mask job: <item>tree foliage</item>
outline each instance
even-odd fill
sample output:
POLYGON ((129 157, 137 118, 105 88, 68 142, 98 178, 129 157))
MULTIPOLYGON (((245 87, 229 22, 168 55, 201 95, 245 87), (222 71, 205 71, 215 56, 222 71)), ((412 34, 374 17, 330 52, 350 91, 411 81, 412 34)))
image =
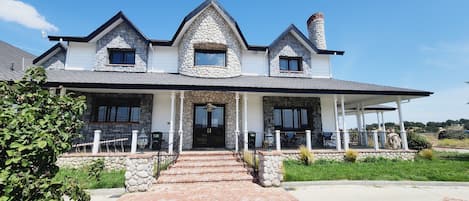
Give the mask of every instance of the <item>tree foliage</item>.
POLYGON ((88 195, 71 195, 75 192, 83 193, 82 190, 70 190, 66 184, 52 181, 59 169, 55 164, 58 156, 71 149, 72 140, 78 135, 78 131, 82 125, 80 118, 86 108, 84 97, 75 97, 70 93, 60 96, 55 96, 43 88, 46 82, 46 77, 44 68, 35 67, 28 69, 22 79, 13 83, 0 82, 0 201, 9 200, 61 200, 64 193, 78 200, 90 200, 88 195))

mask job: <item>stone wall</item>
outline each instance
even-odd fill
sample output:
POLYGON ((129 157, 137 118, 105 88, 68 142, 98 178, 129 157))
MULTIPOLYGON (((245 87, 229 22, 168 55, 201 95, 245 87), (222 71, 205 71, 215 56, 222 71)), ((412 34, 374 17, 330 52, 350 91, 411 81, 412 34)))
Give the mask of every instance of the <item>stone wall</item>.
POLYGON ((131 130, 139 130, 139 132, 144 128, 148 136, 151 131, 152 109, 153 99, 153 95, 145 94, 127 94, 87 93, 79 93, 86 96, 86 100, 87 108, 83 117, 85 123, 83 127, 81 132, 83 136, 82 142, 92 142, 94 135, 94 130, 102 130, 101 139, 103 140, 109 138, 117 138, 126 137, 130 139, 124 144, 129 145, 131 140, 131 130), (94 101, 98 98, 105 98, 140 98, 140 118, 139 123, 111 123, 93 122, 93 107, 94 101))
POLYGON ((126 160, 127 154, 121 153, 123 154, 109 154, 101 153, 96 155, 86 154, 65 154, 60 156, 55 164, 60 167, 67 168, 79 169, 85 167, 90 164, 95 160, 102 159, 104 160, 105 168, 107 170, 121 170, 125 169, 126 165, 126 160))
POLYGON ((270 152, 266 152, 263 151, 259 152, 259 180, 262 186, 267 187, 276 186, 280 186, 280 185, 283 180, 283 156, 281 152, 274 151, 270 152))
POLYGON ((131 155, 127 158, 126 162, 126 166, 125 181, 126 192, 139 192, 137 191, 143 192, 149 190, 155 180, 153 176, 153 172, 154 164, 153 155, 149 154, 134 154, 136 155, 131 155))
POLYGON ((62 49, 61 50, 44 62, 41 66, 42 66, 47 69, 62 69, 62 71, 65 67, 66 51, 62 49))
MULTIPOLYGON (((363 160, 368 157, 372 157, 376 158, 380 157, 388 159, 407 160, 414 160, 416 155, 417 151, 411 150, 406 151, 402 150, 377 150, 379 151, 371 150, 365 150, 361 151, 358 151, 358 156, 357 160, 363 160)), ((345 151, 324 151, 316 152, 318 151, 313 151, 314 156, 314 160, 327 160, 340 161, 344 161, 345 151)), ((285 159, 290 159, 297 160, 299 159, 299 155, 298 151, 283 151, 283 155, 285 159)))
POLYGON ((241 75, 241 45, 232 29, 228 25, 224 19, 213 6, 210 6, 197 17, 192 23, 186 32, 183 36, 179 45, 179 73, 185 75, 200 77, 232 77, 241 75), (226 51, 226 66, 194 66, 194 54, 195 46, 205 46, 210 50, 215 45, 217 50, 221 47, 225 47, 226 51))
POLYGON ((312 75, 311 56, 311 52, 290 33, 276 42, 269 50, 269 58, 270 66, 269 64, 270 72, 270 76, 295 77, 311 77, 312 75), (279 58, 281 56, 298 57, 302 57, 302 62, 301 66, 303 71, 297 72, 290 72, 280 71, 280 67, 279 58))
POLYGON ((264 127, 264 132, 266 132, 270 129, 271 133, 274 133, 275 127, 274 128, 273 112, 274 108, 279 107, 300 107, 308 109, 308 123, 313 126, 304 130, 311 130, 312 134, 312 147, 322 147, 323 140, 320 134, 322 131, 321 108, 320 102, 320 98, 310 97, 280 97, 265 96, 263 99, 263 105, 264 127))
POLYGON ((96 62, 95 69, 99 71, 113 71, 136 72, 147 72, 148 52, 148 45, 147 41, 136 32, 130 25, 125 22, 123 22, 106 34, 96 42, 96 62), (124 65, 113 64, 109 64, 109 57, 108 48, 128 48, 135 49, 135 65, 124 64, 124 65))

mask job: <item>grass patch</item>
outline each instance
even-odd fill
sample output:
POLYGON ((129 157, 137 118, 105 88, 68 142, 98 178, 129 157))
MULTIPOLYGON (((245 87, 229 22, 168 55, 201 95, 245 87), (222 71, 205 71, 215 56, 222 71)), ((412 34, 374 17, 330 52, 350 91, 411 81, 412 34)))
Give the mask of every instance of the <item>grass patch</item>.
POLYGON ((365 162, 349 163, 329 161, 324 161, 308 166, 303 165, 301 162, 289 160, 284 162, 285 171, 284 176, 286 181, 304 181, 327 180, 403 180, 426 181, 469 181, 469 154, 446 153, 440 152, 435 152, 436 156, 434 160, 428 160, 418 159, 415 161, 369 160, 365 162))
POLYGON ((64 182, 66 177, 71 177, 77 179, 78 183, 82 186, 82 188, 88 189, 107 188, 117 188, 124 187, 125 177, 124 179, 125 170, 113 171, 103 171, 101 177, 100 181, 96 181, 95 179, 89 179, 87 171, 84 169, 75 169, 61 168, 53 180, 57 181, 64 182))
POLYGON ((458 140, 460 139, 446 139, 438 140, 437 145, 439 147, 459 148, 469 148, 469 138, 465 138, 467 139, 458 140))

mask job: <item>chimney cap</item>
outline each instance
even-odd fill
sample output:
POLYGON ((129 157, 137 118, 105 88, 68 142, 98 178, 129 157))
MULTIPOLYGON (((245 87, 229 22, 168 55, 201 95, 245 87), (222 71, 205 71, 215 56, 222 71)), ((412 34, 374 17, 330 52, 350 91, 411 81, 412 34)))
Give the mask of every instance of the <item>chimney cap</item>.
POLYGON ((308 18, 307 23, 308 25, 313 21, 317 19, 324 19, 324 14, 321 12, 317 12, 313 14, 308 18))

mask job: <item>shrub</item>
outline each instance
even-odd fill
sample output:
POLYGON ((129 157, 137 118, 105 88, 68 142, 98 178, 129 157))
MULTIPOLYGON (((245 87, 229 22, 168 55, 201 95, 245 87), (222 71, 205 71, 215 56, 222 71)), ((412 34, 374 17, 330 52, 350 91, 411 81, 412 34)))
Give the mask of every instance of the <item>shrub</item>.
POLYGON ((104 161, 103 159, 99 159, 92 161, 88 166, 88 179, 93 179, 97 181, 99 181, 101 180, 101 176, 105 166, 104 161))
MULTIPOLYGON (((167 170, 168 168, 171 164, 171 162, 161 161, 160 162, 160 171, 167 170)), ((154 163, 153 173, 154 177, 157 177, 158 175, 158 163, 156 160, 154 163)))
POLYGON ((419 152, 419 156, 424 159, 431 160, 435 159, 434 158, 433 151, 430 149, 424 149, 419 152))
POLYGON ((256 159, 254 162, 254 156, 251 152, 247 151, 244 151, 243 155, 243 159, 247 164, 249 167, 253 167, 252 168, 257 170, 258 168, 259 162, 259 158, 256 157, 256 159))
POLYGON ((462 139, 469 138, 469 135, 464 133, 464 131, 460 130, 462 131, 450 130, 446 130, 448 131, 443 131, 438 134, 438 139, 457 139, 461 140, 462 139))
POLYGON ((421 135, 414 133, 410 132, 407 134, 407 138, 408 144, 409 149, 420 150, 427 149, 431 149, 432 147, 431 141, 430 143, 428 140, 428 139, 421 135))
POLYGON ((346 151, 344 156, 344 160, 348 162, 356 162, 356 161, 358 157, 358 152, 354 150, 353 150, 350 149, 346 151))
POLYGON ((299 149, 299 158, 302 163, 306 165, 310 165, 312 164, 314 159, 314 154, 306 147, 307 146, 301 145, 299 149))
MULTIPOLYGON (((0 200, 61 200, 63 195, 67 192, 66 183, 53 181, 53 179, 59 170, 58 166, 55 164, 59 155, 70 150, 73 138, 79 136, 78 132, 82 125, 81 117, 86 107, 84 97, 74 97, 71 93, 67 93, 62 96, 51 94, 45 87, 47 78, 44 68, 38 67, 28 68, 23 79, 13 82, 0 82, 0 184, 0 200)), ((90 200, 86 196, 77 200, 90 200)), ((83 189, 73 188, 78 191, 83 189)), ((78 193, 78 197, 84 193, 78 193)))

